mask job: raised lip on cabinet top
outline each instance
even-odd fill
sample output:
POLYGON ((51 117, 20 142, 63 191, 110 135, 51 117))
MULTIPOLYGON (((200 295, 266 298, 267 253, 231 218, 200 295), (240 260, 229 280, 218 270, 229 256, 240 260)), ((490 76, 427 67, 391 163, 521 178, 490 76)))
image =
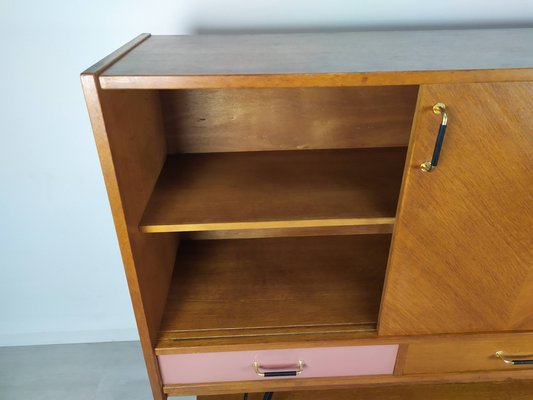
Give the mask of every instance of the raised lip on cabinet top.
POLYGON ((429 30, 278 34, 206 35, 159 36, 141 35, 124 47, 123 54, 115 52, 83 73, 98 73, 102 89, 165 89, 188 88, 290 87, 371 85, 390 85, 465 82, 533 80, 533 28, 512 28, 505 29, 429 30))

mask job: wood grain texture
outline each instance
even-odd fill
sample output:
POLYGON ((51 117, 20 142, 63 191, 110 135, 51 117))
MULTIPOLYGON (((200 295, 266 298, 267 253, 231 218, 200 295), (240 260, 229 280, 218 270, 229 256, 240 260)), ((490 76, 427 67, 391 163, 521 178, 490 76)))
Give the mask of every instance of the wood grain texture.
POLYGON ((162 36, 154 36, 105 71, 100 78, 103 88, 186 88, 306 86, 325 86, 379 84, 412 84, 447 81, 481 79, 527 79, 532 77, 533 53, 531 42, 532 29, 484 29, 478 30, 367 32, 304 34, 162 36), (447 71, 458 71, 451 74, 447 71))
POLYGON ((164 161, 166 152, 162 122, 157 93, 146 91, 132 93, 123 91, 102 91, 99 87, 96 73, 82 74, 82 82, 111 206, 140 337, 154 398, 158 400, 162 400, 167 397, 163 392, 157 363, 153 350, 172 273, 177 245, 177 237, 173 235, 150 236, 139 233, 137 228, 142 212, 145 207, 164 161))
POLYGON ((530 302, 533 289, 533 215, 531 205, 533 201, 533 145, 531 103, 533 96, 533 83, 496 83, 463 85, 432 85, 421 87, 419 105, 412 137, 393 242, 379 324, 379 333, 383 335, 420 334, 451 332, 526 330, 533 328, 533 309, 530 302), (431 158, 440 119, 430 111, 435 102, 443 102, 448 106, 449 122, 438 167, 432 173, 422 173, 419 164, 431 158))
POLYGON ((317 227, 287 228, 253 229, 229 230, 186 232, 181 234, 182 239, 201 240, 234 239, 268 238, 269 237, 294 237, 317 236, 344 235, 367 234, 389 234, 393 232, 394 220, 389 223, 348 225, 346 226, 321 226, 317 227))
MULTIPOLYGON (((205 352, 254 350, 255 349, 287 349, 299 347, 313 347, 317 346, 336 347, 366 345, 399 344, 404 347, 419 344, 430 346, 434 343, 439 347, 444 343, 450 346, 457 343, 467 347, 469 342, 474 346, 484 343, 516 343, 529 343, 532 332, 502 333, 429 335, 417 336, 379 336, 374 328, 369 325, 371 329, 353 331, 357 326, 348 324, 336 326, 336 330, 329 331, 314 327, 298 327, 298 332, 292 333, 285 328, 261 328, 256 331, 267 331, 260 335, 255 335, 255 329, 237 329, 234 337, 216 336, 220 331, 214 330, 198 332, 194 333, 205 336, 201 338, 191 337, 187 340, 182 340, 190 332, 181 332, 178 340, 171 340, 178 332, 160 332, 160 340, 156 346, 156 355, 205 352), (251 335, 239 335, 245 331, 251 335)), ((404 366, 398 365, 399 370, 404 366)))
POLYGON ((315 149, 407 146, 414 112, 418 88, 414 86, 397 86, 392 87, 261 89, 191 90, 160 91, 166 128, 168 153, 189 153, 315 149))
MULTIPOLYGON (((529 400, 533 391, 533 381, 496 382, 445 384, 427 384, 423 385, 411 384, 396 386, 358 387, 350 389, 338 390, 296 391, 291 391, 275 393, 273 397, 277 400, 305 400, 309 399, 318 400, 429 400, 500 400, 504 399, 523 400, 529 400)), ((197 400, 242 400, 243 394, 231 394, 227 395, 199 396, 197 400)), ((249 393, 249 400, 262 400, 264 393, 249 393)))
POLYGON ((213 330, 173 332, 160 332, 160 338, 155 348, 156 355, 227 351, 236 351, 260 349, 288 349, 298 347, 306 347, 327 346, 335 344, 345 346, 372 344, 396 344, 405 339, 395 337, 395 341, 388 338, 378 338, 376 332, 376 323, 367 324, 347 324, 312 326, 256 328, 233 329, 231 333, 226 330, 213 330))
POLYGON ((399 350, 397 356, 394 372, 394 375, 396 375, 400 376, 404 374, 404 369, 405 363, 409 350, 409 343, 404 343, 399 345, 399 350))
POLYGON ((533 365, 508 365, 494 355, 498 351, 504 351, 506 355, 521 356, 531 355, 533 360, 533 335, 521 335, 515 334, 504 338, 486 337, 466 339, 462 341, 441 339, 437 339, 431 342, 422 342, 410 345, 404 367, 404 374, 420 374, 452 372, 498 370, 508 371, 511 376, 515 371, 525 369, 533 370, 533 365))
MULTIPOLYGON (((365 330, 376 321, 390 239, 390 235, 360 235, 354 236, 258 239, 244 240, 182 241, 178 252, 176 272, 169 294, 161 327, 161 333, 174 333, 177 341, 210 336, 209 330, 217 331, 215 336, 223 337, 242 336, 247 334, 262 335, 258 328, 294 328, 301 333, 307 328, 314 327, 316 331, 338 330, 347 325, 353 325, 352 330, 357 330, 357 325, 362 325, 365 330)), ((263 334, 270 333, 265 329, 263 334)))
POLYGON ((533 81, 533 68, 513 68, 511 69, 461 70, 401 72, 345 73, 317 74, 249 75, 197 75, 179 76, 175 75, 165 76, 123 76, 101 77, 100 82, 105 89, 202 89, 271 88, 330 87, 376 86, 433 84, 440 83, 506 82, 521 81, 533 81))
MULTIPOLYGON (((113 91, 100 93, 100 101, 102 106, 108 146, 113 156, 113 167, 118 188, 116 195, 120 196, 120 211, 124 213, 125 231, 119 231, 119 241, 125 241, 124 250, 131 249, 132 260, 127 260, 126 268, 136 275, 137 282, 132 284, 138 285, 142 302, 141 312, 146 316, 149 336, 152 342, 156 339, 154 335, 158 330, 173 267, 177 246, 177 238, 173 235, 149 236, 139 233, 137 228, 140 218, 149 198, 165 159, 165 145, 157 93, 144 91, 134 92, 113 91)), ((112 208, 115 204, 114 198, 110 195, 112 208)), ((107 159, 104 169, 110 166, 107 159)))
POLYGON ((382 148, 376 149, 333 150, 290 152, 225 153, 182 155, 169 157, 146 209, 140 227, 143 232, 196 231, 209 230, 283 228, 384 224, 389 225, 393 223, 405 156, 405 148, 382 148))
MULTIPOLYGON (((230 333, 227 329, 213 329, 160 332, 159 339, 155 348, 156 355, 203 353, 207 352, 214 353, 220 351, 235 351, 265 349, 288 349, 296 347, 315 347, 342 340, 353 342, 364 339, 376 339, 376 324, 371 322, 355 324, 351 323, 331 325, 319 325, 287 327, 233 328, 230 333)), ((387 340, 387 344, 396 344, 398 343, 387 340)))
POLYGON ((356 387, 384 387, 388 386, 436 384, 451 383, 507 382, 517 384, 521 381, 533 381, 533 371, 529 370, 517 371, 511 375, 505 371, 488 371, 484 372, 418 375, 394 376, 350 377, 297 379, 280 379, 260 381, 232 382, 177 385, 164 385, 164 392, 171 396, 204 395, 218 395, 225 394, 263 392, 269 391, 278 392, 290 392, 304 390, 352 389, 356 387))

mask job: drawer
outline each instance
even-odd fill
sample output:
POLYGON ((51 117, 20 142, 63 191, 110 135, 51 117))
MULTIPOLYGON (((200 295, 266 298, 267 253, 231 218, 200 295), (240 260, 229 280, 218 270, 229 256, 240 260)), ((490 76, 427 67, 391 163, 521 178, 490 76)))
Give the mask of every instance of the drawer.
POLYGON ((244 381, 263 379, 290 378, 303 378, 393 374, 399 345, 387 345, 338 347, 322 347, 291 349, 225 352, 161 355, 158 358, 163 384, 199 383, 206 382, 244 381), (253 367, 255 362, 259 373, 265 373, 265 377, 258 375, 253 367), (300 369, 300 373, 295 373, 300 369))
POLYGON ((494 354, 498 351, 503 351, 504 355, 520 360, 533 359, 533 334, 514 334, 498 339, 493 337, 487 338, 470 338, 414 343, 409 345, 403 370, 403 374, 438 373, 498 370, 510 370, 532 368, 533 365, 521 364, 514 365, 505 363, 494 354))

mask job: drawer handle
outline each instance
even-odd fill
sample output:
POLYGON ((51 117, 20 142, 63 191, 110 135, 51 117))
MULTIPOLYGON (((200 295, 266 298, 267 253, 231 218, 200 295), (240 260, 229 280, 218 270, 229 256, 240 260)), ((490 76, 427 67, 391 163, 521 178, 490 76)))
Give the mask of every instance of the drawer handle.
POLYGON ((263 366, 257 361, 252 364, 255 372, 258 376, 265 377, 271 377, 292 376, 296 376, 302 373, 304 368, 305 364, 302 360, 299 360, 297 364, 297 370, 269 371, 261 371, 267 369, 274 369, 287 368, 294 365, 293 364, 285 366, 273 366, 271 367, 267 366, 263 366))
POLYGON ((426 161, 421 164, 420 167, 424 172, 430 172, 437 167, 440 154, 447 126, 448 118, 446 111, 446 107, 444 103, 436 103, 433 107, 433 112, 436 114, 442 114, 441 124, 440 124, 431 161, 426 161))
POLYGON ((533 358, 533 355, 521 356, 526 358, 518 359, 513 359, 514 357, 509 356, 505 356, 503 351, 497 351, 495 354, 497 358, 501 359, 505 364, 512 365, 533 365, 533 359, 525 359, 528 358, 533 358))

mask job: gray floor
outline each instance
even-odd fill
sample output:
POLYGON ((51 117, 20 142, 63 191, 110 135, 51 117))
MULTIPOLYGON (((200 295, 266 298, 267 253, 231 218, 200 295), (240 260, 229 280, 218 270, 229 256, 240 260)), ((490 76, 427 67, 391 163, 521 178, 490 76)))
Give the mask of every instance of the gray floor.
MULTIPOLYGON (((139 342, 115 342, 113 343, 76 344, 42 346, 0 347, 0 400, 6 400, 141 400, 148 400, 152 398, 139 342)), ((194 397, 175 397, 174 399, 194 399, 194 397)))

